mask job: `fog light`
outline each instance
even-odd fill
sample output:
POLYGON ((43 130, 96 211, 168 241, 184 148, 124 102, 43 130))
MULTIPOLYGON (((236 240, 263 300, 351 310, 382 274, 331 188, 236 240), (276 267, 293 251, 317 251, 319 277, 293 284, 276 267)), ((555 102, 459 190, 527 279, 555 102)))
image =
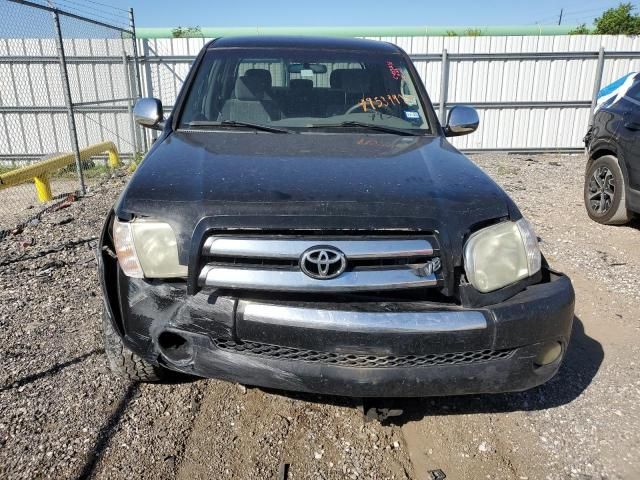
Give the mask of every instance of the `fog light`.
POLYGON ((537 356, 534 362, 537 366, 542 366, 550 364, 554 362, 559 358, 562 353, 562 344, 559 342, 551 342, 546 344, 545 344, 540 352, 537 356))
POLYGON ((158 344, 162 353, 169 361, 180 365, 185 364, 191 361, 193 356, 192 346, 188 340, 180 334, 169 331, 163 331, 158 338, 158 344))

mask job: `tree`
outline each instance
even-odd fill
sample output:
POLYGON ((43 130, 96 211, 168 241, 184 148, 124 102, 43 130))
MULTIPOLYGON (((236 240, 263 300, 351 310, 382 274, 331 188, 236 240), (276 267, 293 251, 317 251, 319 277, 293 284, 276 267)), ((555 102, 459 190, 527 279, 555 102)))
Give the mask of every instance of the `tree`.
POLYGON ((618 7, 608 9, 599 17, 595 19, 596 29, 592 32, 595 34, 618 35, 636 35, 640 34, 640 15, 634 14, 634 6, 630 3, 621 3, 618 7))
POLYGON ((203 36, 200 26, 192 27, 186 27, 178 26, 172 30, 172 36, 175 38, 199 37, 203 36))
POLYGON ((586 35, 591 33, 588 27, 584 24, 584 23, 580 25, 573 29, 568 32, 569 35, 586 35))
POLYGON ((482 34, 482 30, 478 28, 469 28, 464 31, 464 35, 467 36, 481 36, 482 34))

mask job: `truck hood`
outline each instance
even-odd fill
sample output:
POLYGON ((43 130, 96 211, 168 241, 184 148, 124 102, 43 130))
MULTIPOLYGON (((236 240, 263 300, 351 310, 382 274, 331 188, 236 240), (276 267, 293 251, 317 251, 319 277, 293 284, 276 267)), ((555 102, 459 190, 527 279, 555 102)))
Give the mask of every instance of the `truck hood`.
POLYGON ((485 221, 509 216, 512 203, 503 191, 479 168, 441 137, 427 136, 405 137, 383 134, 320 133, 282 134, 249 131, 217 132, 173 132, 155 145, 134 174, 116 206, 118 217, 145 216, 167 220, 177 233, 181 262, 186 261, 194 232, 200 231, 203 224, 210 228, 288 230, 353 230, 369 231, 390 230, 439 232, 442 241, 459 254, 463 238, 473 226, 485 221))

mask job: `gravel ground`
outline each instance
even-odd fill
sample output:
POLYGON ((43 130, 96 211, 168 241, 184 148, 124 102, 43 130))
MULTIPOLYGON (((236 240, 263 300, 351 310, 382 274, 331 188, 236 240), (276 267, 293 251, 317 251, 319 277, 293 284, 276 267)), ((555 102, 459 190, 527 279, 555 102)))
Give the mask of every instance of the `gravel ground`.
POLYGON ((640 231, 638 221, 623 227, 603 226, 589 220, 582 202, 582 186, 585 159, 581 156, 525 156, 484 154, 471 157, 508 191, 543 239, 542 249, 552 266, 569 274, 576 290, 576 316, 571 344, 565 362, 558 375, 544 386, 520 394, 433 399, 425 406, 423 402, 404 402, 405 420, 402 424, 403 434, 409 450, 416 478, 429 478, 423 473, 429 469, 443 468, 449 478, 582 479, 640 479, 640 380, 637 360, 640 356, 640 309, 638 305, 640 278, 640 231))
POLYGON ((584 273, 589 279, 600 284, 612 292, 622 294, 634 300, 640 300, 640 251, 638 247, 640 221, 637 217, 630 225, 620 227, 600 225, 590 220, 585 210, 582 193, 586 159, 581 155, 556 156, 478 155, 472 158, 508 192, 534 226, 538 234, 543 240, 542 248, 551 263, 558 261, 567 263, 584 273))
MULTIPOLYGON (((0 189, 0 233, 4 230, 8 230, 32 217, 41 210, 55 203, 56 200, 43 204, 38 201, 37 196, 36 189, 33 182, 29 182, 6 189, 0 189)), ((78 188, 78 180, 71 178, 51 178, 50 185, 54 197, 60 196, 68 192, 75 192, 78 188)), ((87 184, 95 183, 96 179, 91 178, 86 179, 87 184)))
POLYGON ((0 363, 5 367, 0 372, 0 478, 166 478, 257 478, 274 477, 281 463, 290 463, 289 478, 409 478, 411 468, 399 428, 364 422, 351 400, 307 396, 289 397, 212 380, 188 381, 174 384, 154 385, 129 384, 113 377, 107 370, 100 329, 101 300, 92 245, 107 212, 127 180, 121 176, 90 192, 90 196, 63 209, 43 216, 40 223, 0 242, 0 363), (42 251, 57 250, 43 256, 42 251))
POLYGON ((576 320, 572 345, 560 374, 545 386, 520 394, 371 402, 376 406, 402 409, 403 415, 386 422, 366 422, 353 400, 268 391, 211 380, 192 380, 160 385, 129 384, 112 377, 107 370, 99 326, 101 303, 91 246, 104 216, 127 179, 119 176, 91 191, 89 197, 42 217, 41 222, 0 242, 0 371, 0 478, 274 478, 281 463, 290 463, 289 478, 431 478, 427 471, 440 468, 452 479, 496 478, 590 478, 640 478, 640 381, 638 370, 640 339, 638 296, 640 256, 638 223, 625 227, 603 227, 589 220, 582 205, 581 190, 584 162, 581 156, 541 156, 477 155, 473 159, 508 190, 543 238, 543 249, 551 264, 570 273, 577 291, 576 320))
POLYGON ((0 267, 0 362, 4 367, 0 372, 0 478, 66 478, 100 472, 106 477, 112 477, 111 469, 117 464, 118 475, 129 478, 142 477, 147 472, 145 463, 132 461, 135 456, 146 455, 160 476, 168 476, 169 470, 163 458, 176 454, 193 418, 192 399, 198 396, 201 385, 130 385, 113 378, 107 371, 99 326, 101 306, 95 260, 89 241, 98 234, 102 219, 126 181, 119 177, 105 187, 93 191, 91 197, 43 217, 39 225, 27 227, 23 233, 0 242, 0 264, 22 256, 22 260, 0 267), (37 253, 53 247, 61 250, 42 256, 37 253), (131 455, 126 461, 119 462, 126 451, 131 455), (97 461, 108 458, 115 460, 114 464, 97 461), (78 242, 73 246, 64 247, 68 242, 78 242))

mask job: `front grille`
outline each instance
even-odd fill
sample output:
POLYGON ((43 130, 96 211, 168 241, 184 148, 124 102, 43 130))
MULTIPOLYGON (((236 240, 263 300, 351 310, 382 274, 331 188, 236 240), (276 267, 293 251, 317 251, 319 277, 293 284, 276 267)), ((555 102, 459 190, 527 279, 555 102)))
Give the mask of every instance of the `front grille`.
POLYGON ((404 236, 400 235, 324 237, 320 236, 290 236, 212 235, 205 240, 201 253, 202 257, 201 269, 198 275, 198 286, 203 287, 289 292, 308 292, 317 293, 398 290, 434 287, 443 284, 442 264, 437 240, 433 235, 425 234, 420 236, 404 236), (321 266, 321 261, 329 262, 321 266))
MULTIPOLYGON (((207 258, 208 264, 223 267, 236 267, 259 268, 295 270, 299 267, 299 259, 265 258, 210 256, 207 258)), ((388 267, 398 267, 423 264, 430 260, 428 256, 407 256, 398 258, 379 258, 351 259, 349 263, 352 270, 372 269, 388 267)))
POLYGON ((231 352, 251 355, 273 359, 327 364, 350 367, 369 368, 414 367, 422 367, 452 365, 479 363, 508 358, 515 350, 488 350, 420 355, 393 355, 381 356, 361 354, 351 354, 324 352, 252 342, 237 341, 213 338, 214 345, 219 349, 231 352))

